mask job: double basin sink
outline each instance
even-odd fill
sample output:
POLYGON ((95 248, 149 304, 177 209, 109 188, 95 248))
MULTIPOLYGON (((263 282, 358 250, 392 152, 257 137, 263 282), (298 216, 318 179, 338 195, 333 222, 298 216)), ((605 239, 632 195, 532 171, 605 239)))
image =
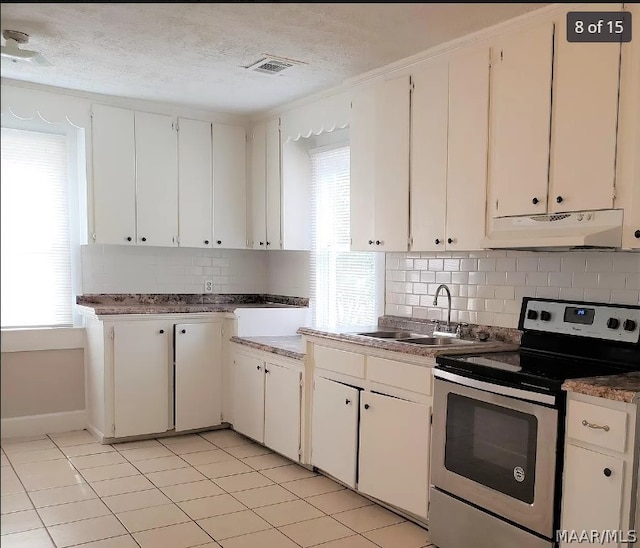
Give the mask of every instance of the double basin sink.
POLYGON ((426 346, 447 346, 473 344, 475 341, 464 340, 453 337, 429 337, 404 331, 374 331, 370 332, 357 333, 358 335, 381 339, 426 346))

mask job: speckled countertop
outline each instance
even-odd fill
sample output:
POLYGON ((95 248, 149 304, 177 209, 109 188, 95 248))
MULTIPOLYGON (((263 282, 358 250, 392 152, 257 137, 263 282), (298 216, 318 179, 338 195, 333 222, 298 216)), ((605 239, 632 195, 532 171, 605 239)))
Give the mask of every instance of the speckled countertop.
POLYGON ((291 336, 252 337, 231 337, 230 341, 256 349, 299 360, 303 360, 305 356, 305 351, 303 337, 300 335, 295 335, 291 336))
POLYGON ((640 400, 640 371, 625 374, 574 379, 567 380, 563 383, 562 388, 567 391, 618 401, 630 403, 634 403, 640 400))

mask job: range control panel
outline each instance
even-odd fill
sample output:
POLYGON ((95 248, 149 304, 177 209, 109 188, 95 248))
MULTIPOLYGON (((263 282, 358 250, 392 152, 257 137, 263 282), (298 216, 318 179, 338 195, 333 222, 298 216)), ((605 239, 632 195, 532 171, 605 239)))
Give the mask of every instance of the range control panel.
POLYGON ((542 299, 531 299, 523 302, 523 314, 522 325, 525 330, 541 331, 552 333, 574 335, 620 342, 636 343, 640 342, 640 306, 632 306, 626 307, 613 304, 601 304, 546 300, 542 299))

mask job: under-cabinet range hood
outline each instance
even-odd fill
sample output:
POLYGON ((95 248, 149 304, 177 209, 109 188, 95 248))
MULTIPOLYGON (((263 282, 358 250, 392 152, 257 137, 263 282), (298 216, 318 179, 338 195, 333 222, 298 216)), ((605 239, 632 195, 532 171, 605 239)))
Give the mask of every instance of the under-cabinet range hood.
POLYGON ((621 248, 622 242, 623 209, 599 210, 497 218, 491 219, 488 236, 483 240, 484 248, 503 249, 519 249, 560 248, 564 249, 579 248, 621 248))

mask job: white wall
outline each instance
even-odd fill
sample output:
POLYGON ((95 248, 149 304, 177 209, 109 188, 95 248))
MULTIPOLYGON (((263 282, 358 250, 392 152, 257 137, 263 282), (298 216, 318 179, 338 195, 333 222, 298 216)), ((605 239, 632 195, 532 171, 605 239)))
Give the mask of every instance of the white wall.
POLYGON ((522 297, 529 296, 640 305, 640 253, 587 251, 559 252, 489 251, 462 253, 387 253, 385 314, 434 319, 446 319, 447 298, 445 294, 440 295, 437 308, 432 305, 435 292, 440 283, 448 284, 452 295, 452 321, 509 327, 517 327, 522 297))

